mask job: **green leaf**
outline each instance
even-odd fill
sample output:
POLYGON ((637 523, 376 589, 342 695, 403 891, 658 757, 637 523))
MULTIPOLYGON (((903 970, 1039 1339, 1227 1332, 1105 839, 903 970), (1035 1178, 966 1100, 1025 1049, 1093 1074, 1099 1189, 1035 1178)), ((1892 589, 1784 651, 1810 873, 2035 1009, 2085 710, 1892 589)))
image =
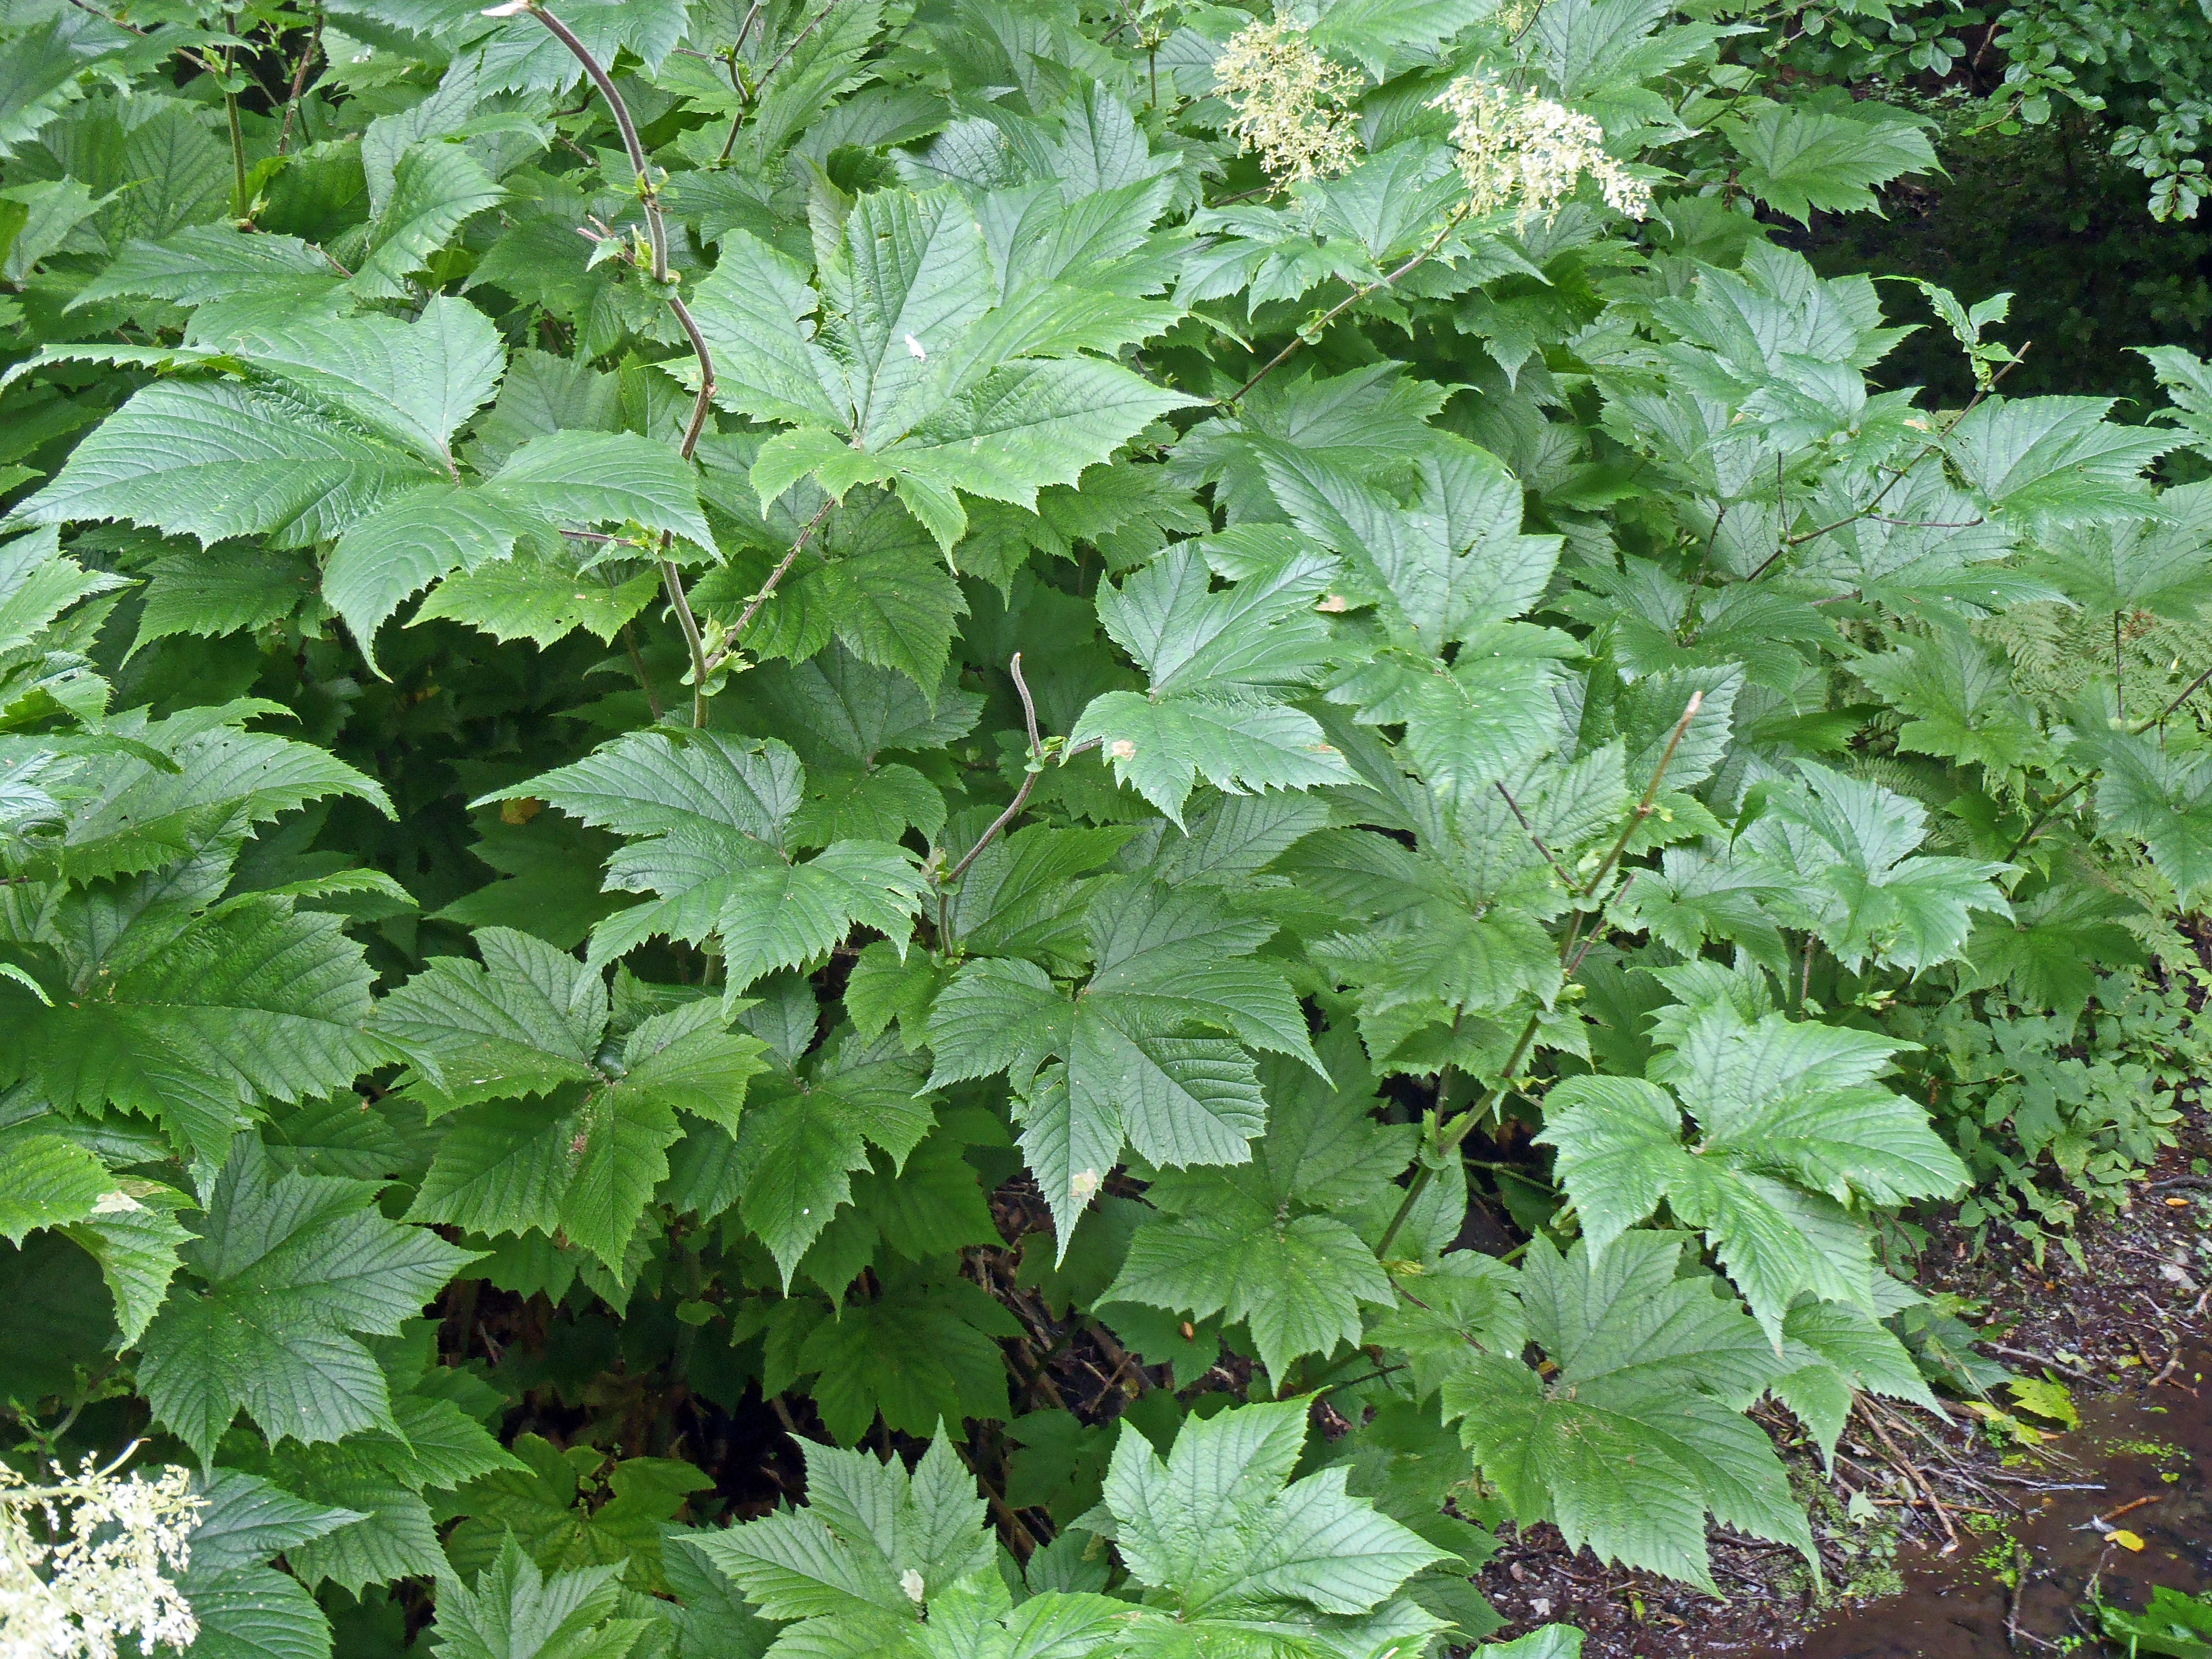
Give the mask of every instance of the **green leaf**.
POLYGON ((1872 189, 1908 173, 1938 171, 1938 162, 1927 137, 1916 122, 1894 116, 1887 106, 1875 104, 1870 117, 1770 104, 1748 119, 1727 124, 1728 138, 1744 164, 1736 175, 1745 189, 1779 212, 1808 224, 1813 209, 1831 211, 1879 210, 1872 189))
POLYGON ((1620 1237, 1595 1261, 1581 1241, 1564 1258, 1541 1237, 1531 1248, 1522 1271, 1531 1335, 1559 1368, 1548 1382, 1515 1358, 1471 1355, 1443 1385, 1443 1403, 1482 1469, 1524 1524, 1550 1519, 1573 1549, 1588 1545, 1601 1558, 1710 1585, 1705 1517, 1791 1545, 1814 1560, 1809 1529, 1765 1431, 1739 1413, 1778 1365, 1750 1321, 1716 1296, 1709 1277, 1676 1278, 1680 1238, 1639 1231, 1620 1237))
POLYGON ((1469 444, 1441 445, 1416 461, 1414 491, 1404 506, 1342 467, 1285 446, 1264 448, 1261 459, 1274 496, 1301 529, 1343 556, 1352 566, 1346 599, 1381 605, 1395 629, 1425 653, 1435 654, 1477 629, 1523 615, 1543 595, 1559 556, 1559 538, 1522 535, 1522 495, 1519 483, 1495 457, 1469 444))
POLYGON ((289 898, 252 896, 221 907, 98 981, 98 991, 43 1017, 34 1035, 39 1070, 53 1097, 84 1110, 112 1105, 162 1121, 180 1152, 216 1162, 260 1100, 296 1101, 339 1091, 386 1058, 389 1050, 368 1029, 372 977, 359 946, 345 938, 337 915, 298 913, 289 898))
POLYGON ((808 1634, 895 1644, 927 1605, 969 1575, 988 1568, 994 1548, 983 1502, 947 1438, 939 1434, 911 1474, 895 1459, 885 1465, 866 1453, 810 1444, 804 1448, 809 1503, 803 1508, 787 1507, 713 1534, 691 1534, 684 1542, 735 1583, 767 1618, 799 1622, 792 1635, 803 1643, 808 1634))
POLYGON ((1552 1092, 1542 1139, 1557 1148, 1556 1174, 1580 1210, 1590 1249, 1601 1251, 1665 1200, 1682 1222, 1705 1230, 1762 1324, 1778 1345, 1785 1312, 1802 1291, 1833 1302, 1867 1304, 1867 1244, 1841 1209, 1947 1195, 1967 1183, 1967 1170, 1929 1127, 1924 1109, 1873 1082, 1896 1046, 1866 1034, 1770 1014, 1753 1024, 1724 1003, 1691 1014, 1673 1047, 1653 1062, 1653 1080, 1596 1077, 1569 1079, 1552 1092), (1670 1084, 1703 1131, 1695 1148, 1682 1144, 1681 1109, 1657 1082, 1670 1084))
POLYGON ((137 1377, 155 1414, 206 1461, 241 1406, 271 1441, 330 1442, 365 1428, 395 1428, 385 1377, 358 1336, 396 1334, 473 1254, 450 1246, 427 1230, 387 1221, 374 1210, 375 1184, 279 1172, 255 1136, 241 1134, 230 1148, 185 1262, 198 1283, 176 1288, 143 1337, 137 1377))
POLYGON ((1134 786, 1180 825, 1182 808, 1199 777, 1226 791, 1303 787, 1349 780, 1350 773, 1310 715, 1290 706, 1285 698, 1319 678, 1331 657, 1327 623, 1313 610, 1334 568, 1324 558, 1295 553, 1274 568, 1213 593, 1207 566, 1186 544, 1170 550, 1120 588, 1102 590, 1098 613, 1109 633, 1149 672, 1149 695, 1113 690, 1091 702, 1071 734, 1071 743, 1098 742, 1120 779, 1134 786))
POLYGON ((2179 903, 2191 907, 2212 878, 2212 751, 2171 750, 2157 733, 2090 730, 2077 738, 2081 751, 2101 768, 2094 793, 2099 825, 2102 834, 2142 842, 2160 874, 2172 884, 2179 903))
POLYGON ((2010 400, 1996 395, 1969 411, 1945 434, 1944 450, 1972 487, 1995 507, 2029 525, 2073 526, 2150 517, 2155 513, 2138 481, 2143 470, 2176 443, 2168 429, 2118 425, 2104 420, 2113 401, 2099 398, 2051 397, 2010 400))
POLYGON ((851 1194, 850 1175, 870 1166, 866 1146, 873 1145, 902 1165, 934 1120, 934 1097, 921 1092, 923 1069, 888 1037, 868 1043, 850 1036, 799 1073, 771 1074, 755 1087, 752 1104, 738 1130, 737 1156, 740 1188, 739 1209, 747 1227, 773 1254, 787 1286, 801 1258, 851 1194))
POLYGON ((365 299, 400 299, 408 295, 408 279, 422 269, 466 219, 502 200, 504 193, 464 146, 434 139, 409 148, 396 165, 392 191, 370 226, 368 255, 354 272, 349 286, 365 299))
POLYGON ((546 1577, 510 1534, 496 1559, 480 1571, 472 1589, 453 1577, 442 1578, 429 1647, 443 1659, 621 1659, 649 1627, 647 1620, 616 1617, 622 1590, 612 1565, 579 1568, 546 1577))
POLYGON ((1004 1308, 965 1280, 924 1288, 892 1280, 898 1289, 879 1301, 851 1300, 831 1318, 816 1322, 798 1352, 799 1370, 817 1374, 811 1389, 827 1428, 839 1443, 853 1443, 865 1435, 879 1415, 888 1428, 908 1434, 921 1434, 927 1424, 1006 1417, 1006 1376, 999 1340, 1018 1337, 1022 1327, 1004 1308))
POLYGON ((720 1002, 704 999, 646 1018, 628 1034, 618 1060, 602 1052, 611 1006, 601 973, 538 939, 493 927, 476 935, 483 966, 445 957, 391 994, 379 1008, 379 1027, 407 1054, 424 1081, 414 1091, 434 1116, 459 1109, 419 1186, 410 1218, 455 1224, 481 1233, 559 1232, 597 1256, 611 1273, 623 1274, 629 1244, 669 1167, 666 1152, 680 1134, 679 1109, 734 1131, 750 1077, 763 1070, 758 1039, 728 1033, 720 1002), (540 1107, 517 1103, 544 1097, 540 1107))
POLYGON ((1771 1390, 1812 1432, 1825 1460, 1831 1460, 1856 1389, 1904 1400, 1936 1413, 1940 1409, 1911 1355, 1887 1328, 1861 1310, 1833 1304, 1807 1301, 1792 1309, 1784 1321, 1784 1372, 1770 1382, 1771 1390))
POLYGON ((1168 1594, 1183 1619, 1234 1614, 1311 1619, 1315 1613, 1348 1617, 1376 1610, 1409 1577, 1445 1553, 1346 1491, 1346 1469, 1331 1468, 1291 1482, 1305 1435, 1307 1403, 1292 1400, 1187 1419, 1164 1460, 1141 1435, 1124 1427, 1106 1477, 1104 1502, 1114 1518, 1115 1547, 1137 1582, 1168 1594))
POLYGON ((1308 1353, 1330 1354, 1340 1343, 1357 1343, 1361 1331, 1360 1302, 1388 1304, 1392 1299, 1391 1283, 1359 1235, 1340 1219, 1315 1214, 1286 1218, 1225 1182, 1216 1183, 1212 1203, 1171 1224, 1143 1226, 1135 1234, 1121 1272, 1100 1300, 1135 1300, 1203 1319, 1217 1314, 1248 1324, 1270 1378, 1285 1385, 1291 1376, 1291 1362, 1308 1353))
POLYGON ((1871 957, 1913 972, 1962 956, 1975 909, 2007 916, 2010 906, 1993 881, 2008 866, 1912 852, 1927 836, 1925 811, 1917 802, 1886 788, 1802 760, 1795 763, 1801 780, 1769 795, 1765 811, 1741 836, 1741 844, 1762 854, 1790 896, 1777 908, 1788 925, 1812 927, 1844 964, 1855 971, 1871 957))

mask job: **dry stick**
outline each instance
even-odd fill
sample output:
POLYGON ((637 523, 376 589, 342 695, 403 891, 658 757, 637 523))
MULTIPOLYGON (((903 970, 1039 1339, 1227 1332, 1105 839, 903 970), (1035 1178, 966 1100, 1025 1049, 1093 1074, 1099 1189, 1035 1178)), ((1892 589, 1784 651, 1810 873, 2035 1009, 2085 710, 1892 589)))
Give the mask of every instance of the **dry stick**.
POLYGON ((2013 1546, 2014 1581, 2012 1584, 2005 1629, 2008 1648, 2017 1651, 2021 1640, 2020 1619, 2021 1601, 2029 1571, 2030 1558, 2027 1547, 2015 1540, 2013 1546))
POLYGON ((1865 1401, 1863 1395, 1859 1402, 1862 1419, 1871 1429, 1899 1467, 1918 1488, 1934 1510, 1949 1541, 1945 1553, 1958 1547, 1959 1540, 1948 1513, 1925 1476, 1899 1448, 1871 1410, 1864 1409, 1865 1401))
POLYGON ((1301 347, 1323 332, 1337 318, 1376 291, 1387 289, 1434 256, 1455 228, 1468 217, 1474 206, 1470 198, 1448 219, 1429 246, 1384 276, 1354 290, 1308 328, 1299 331, 1291 341, 1227 398, 1216 401, 1223 404, 1235 404, 1301 347))
MULTIPOLYGON (((690 313, 673 290, 668 264, 668 235, 647 155, 627 105, 606 70, 585 44, 538 0, 510 0, 508 4, 490 8, 488 15, 505 15, 527 10, 574 56, 610 108, 635 175, 651 251, 651 277, 662 288, 700 365, 701 385, 679 452, 688 464, 708 416, 716 382, 712 356, 690 313)), ((658 554, 664 588, 685 641, 693 669, 692 726, 705 726, 709 672, 702 634, 684 589, 682 573, 670 556, 672 536, 664 530, 658 554)))
MULTIPOLYGON (((1436 1173, 1436 1161, 1455 1152, 1508 1085, 1534 1040, 1540 1021, 1540 1011, 1530 1016, 1496 1080, 1452 1120, 1453 1127, 1447 1129, 1440 1115, 1436 1127, 1432 1157, 1424 1158, 1409 1184, 1405 1197, 1375 1247, 1378 1257, 1389 1249, 1436 1173)), ((1559 948, 1559 958, 1568 976, 1580 965, 1589 949, 1576 952, 1588 906, 1624 853, 1637 828, 1647 819, 1654 809, 1661 783, 1688 728, 1702 706, 1702 691, 1693 693, 1674 729, 1644 793, 1607 856, 1577 896, 1575 908, 1559 948)))
POLYGON ((2100 1389, 2109 1389, 2112 1385, 2084 1370, 2062 1363, 2053 1357, 2032 1351, 2021 1350, 1993 1342, 1983 1344, 1996 1353, 2017 1359, 2042 1365, 2100 1389))

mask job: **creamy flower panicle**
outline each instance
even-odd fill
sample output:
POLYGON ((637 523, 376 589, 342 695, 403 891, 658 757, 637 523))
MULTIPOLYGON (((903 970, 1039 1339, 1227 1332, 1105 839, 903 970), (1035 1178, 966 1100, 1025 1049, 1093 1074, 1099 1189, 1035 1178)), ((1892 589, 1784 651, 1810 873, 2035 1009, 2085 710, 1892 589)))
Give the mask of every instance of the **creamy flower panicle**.
POLYGON ((1235 112, 1231 129, 1277 182, 1296 182, 1345 173, 1359 160, 1362 148, 1351 105, 1365 88, 1359 74, 1332 62, 1310 46, 1303 30, 1278 22, 1249 26, 1228 40, 1214 64, 1216 89, 1235 112))
POLYGON ((191 1647, 199 1631, 191 1607, 173 1581, 189 1565, 189 1537, 205 1500, 190 1492, 190 1471, 169 1466, 150 1482, 137 1473, 118 1480, 115 1463, 99 1469, 88 1457, 76 1476, 54 1467, 55 1484, 33 1488, 15 1472, 0 1466, 0 1659, 117 1659, 121 1640, 132 1638, 141 1655, 191 1647))
POLYGON ((1486 213, 1516 205, 1522 219, 1551 216, 1574 194, 1583 177, 1595 180, 1609 206, 1630 218, 1642 219, 1651 210, 1650 188, 1604 150, 1602 128, 1591 118, 1532 92, 1518 90, 1488 75, 1469 75, 1456 79, 1431 104, 1455 118, 1451 136, 1475 210, 1486 213))

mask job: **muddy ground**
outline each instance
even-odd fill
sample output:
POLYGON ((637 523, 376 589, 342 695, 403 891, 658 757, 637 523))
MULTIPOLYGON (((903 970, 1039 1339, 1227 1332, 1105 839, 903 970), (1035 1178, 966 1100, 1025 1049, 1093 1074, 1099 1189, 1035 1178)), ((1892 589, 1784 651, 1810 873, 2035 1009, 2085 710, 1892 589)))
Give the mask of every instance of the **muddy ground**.
MULTIPOLYGON (((1812 1509, 1827 1583, 1818 1592, 1796 1553, 1716 1528, 1711 1539, 1715 1575, 1728 1599, 1570 1554, 1551 1526, 1504 1532, 1504 1547, 1478 1580, 1515 1635, 1550 1621, 1571 1621, 1587 1632, 1583 1659, 1662 1659, 1790 1654, 1804 1659, 1978 1659, 1978 1655, 2046 1651, 2081 1631, 2081 1597, 2094 1575, 2110 1600, 2138 1607, 2153 1582, 2193 1592, 2212 1586, 2212 1317, 2211 1124, 2201 1105, 2189 1109, 2176 1146, 2135 1186, 2126 1210, 2080 1224, 2081 1265, 2052 1246, 2039 1267, 2023 1243, 1991 1236, 1978 1255, 1956 1226, 1938 1222, 1919 1272, 1922 1289, 1966 1297, 1980 1352, 2021 1375, 2063 1380, 2082 1417, 2081 1427, 2030 1447, 1957 1407, 1946 1420, 1891 1401, 1850 1419, 1832 1474, 1824 1474, 1786 1411, 1760 1407, 1812 1509), (2141 1552, 2110 1540, 2116 1528, 2143 1540, 2141 1552)), ((2031 1429, 2056 1427, 2047 1418, 2021 1417, 2031 1429)))

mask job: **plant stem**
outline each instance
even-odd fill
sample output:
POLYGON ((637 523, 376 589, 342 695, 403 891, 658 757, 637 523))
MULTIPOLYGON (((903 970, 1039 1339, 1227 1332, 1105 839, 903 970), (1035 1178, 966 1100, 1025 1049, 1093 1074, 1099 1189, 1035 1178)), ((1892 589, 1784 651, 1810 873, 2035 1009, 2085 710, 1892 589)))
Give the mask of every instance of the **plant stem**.
POLYGON ((302 52, 290 82, 275 151, 280 156, 287 153, 291 130, 299 112, 307 72, 320 49, 324 20, 322 9, 319 5, 313 12, 309 40, 302 52))
POLYGON ((1293 339, 1229 397, 1217 401, 1224 404, 1235 404, 1277 368, 1290 358, 1303 345, 1319 337, 1336 319, 1371 294, 1388 288, 1434 256, 1455 228, 1468 216, 1474 208, 1471 198, 1450 216, 1428 246, 1386 275, 1354 290, 1308 328, 1299 331, 1293 339))
MULTIPOLYGON (((667 232, 650 165, 629 111, 608 73, 588 48, 557 16, 535 0, 523 6, 562 43, 580 64, 609 106, 634 171, 647 226, 653 280, 662 288, 698 362, 702 381, 679 452, 688 464, 710 412, 716 378, 711 353, 690 311, 675 291, 669 268, 667 232)), ((710 669, 697 620, 689 603, 681 571, 670 555, 673 537, 664 530, 659 551, 664 588, 691 658, 693 688, 691 725, 696 728, 706 726, 710 669)))
POLYGON ((950 890, 984 849, 1023 809, 1043 767, 1045 756, 1038 729, 1034 702, 1021 672, 1021 653, 1016 652, 1010 659, 1009 671, 1023 704, 1030 754, 1024 781, 1012 801, 948 873, 937 881, 939 945, 945 945, 950 890))
POLYGON ((793 544, 758 591, 750 598, 745 607, 728 632, 730 645, 709 664, 710 668, 719 666, 736 647, 736 641, 775 592, 805 546, 836 503, 834 499, 826 499, 804 526, 793 544))
POLYGON ((1926 457, 1941 450, 1941 439, 1948 436, 1996 386, 2002 378, 2025 355, 2033 342, 2024 343, 2018 356, 1994 375, 1988 386, 1980 388, 1936 440, 1929 442, 1904 467, 1894 471, 1888 481, 1865 507, 1796 537, 1785 537, 1776 550, 1745 579, 1754 581, 1788 551, 1863 519, 1874 518, 1884 522, 1913 527, 1965 528, 1980 525, 1981 519, 1958 524, 1882 520, 1875 510, 1893 490, 1926 457))
MULTIPOLYGON (((229 140, 234 163, 234 187, 232 211, 234 217, 246 215, 247 169, 238 97, 229 85, 235 60, 235 47, 225 46, 222 56, 222 69, 229 140)), ((236 38, 236 14, 225 14, 226 32, 236 38)))
MULTIPOLYGON (((1389 1248, 1435 1175, 1438 1161, 1455 1152, 1511 1081, 1535 1038, 1540 1024, 1540 1010, 1531 1014, 1497 1079, 1469 1105, 1448 1121, 1441 1116, 1441 1095, 1431 1158, 1423 1161, 1409 1184, 1404 1198, 1375 1246, 1378 1258, 1389 1248)), ((1572 963, 1565 976, 1569 977, 1588 953, 1573 951, 1591 902, 1638 827, 1653 811, 1660 786, 1683 738, 1702 705, 1702 692, 1693 694, 1673 731, 1644 793, 1604 860, 1577 896, 1577 905, 1559 950, 1562 964, 1572 963)))

